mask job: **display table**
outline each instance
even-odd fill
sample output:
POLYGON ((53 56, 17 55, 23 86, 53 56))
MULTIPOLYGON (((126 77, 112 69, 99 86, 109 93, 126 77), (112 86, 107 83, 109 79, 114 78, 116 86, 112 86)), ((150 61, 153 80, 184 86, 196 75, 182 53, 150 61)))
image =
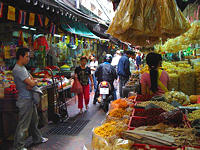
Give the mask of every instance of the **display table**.
POLYGON ((16 125, 17 127, 18 114, 18 110, 16 106, 16 99, 0 99, 0 137, 4 139, 15 133, 16 125))
MULTIPOLYGON (((16 106, 16 104, 17 98, 1 98, 0 101, 0 138, 6 139, 8 137, 12 135, 14 135, 16 128, 18 120, 18 109, 16 106)), ((41 127, 47 124, 48 124, 48 104, 47 87, 43 87, 42 90, 44 94, 42 99, 39 104, 38 107, 39 125, 39 127, 41 127)))
MULTIPOLYGON (((14 135, 18 120, 18 109, 16 106, 16 104, 17 98, 1 98, 0 101, 0 139, 5 139, 10 136, 13 135, 14 135)), ((39 125, 37 126, 40 128, 46 125, 47 125, 49 120, 53 120, 52 117, 54 117, 54 103, 56 100, 55 86, 49 85, 47 86, 40 87, 43 92, 43 97, 38 106, 39 125)), ((58 97, 68 103, 68 98, 71 98, 71 94, 70 89, 71 89, 71 85, 64 87, 63 90, 58 90, 58 97)))

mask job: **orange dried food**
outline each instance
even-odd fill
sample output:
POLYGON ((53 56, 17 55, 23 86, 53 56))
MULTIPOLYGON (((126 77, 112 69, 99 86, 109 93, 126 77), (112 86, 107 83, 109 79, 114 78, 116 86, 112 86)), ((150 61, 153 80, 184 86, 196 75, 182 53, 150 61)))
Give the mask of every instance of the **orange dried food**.
POLYGON ((125 115, 129 115, 129 113, 125 110, 121 108, 116 108, 114 109, 109 112, 109 116, 112 117, 121 118, 125 115))
POLYGON ((111 103, 111 107, 114 108, 127 108, 128 106, 128 104, 126 100, 124 99, 120 99, 116 100, 111 103))
POLYGON ((128 97, 128 99, 133 100, 135 100, 136 96, 132 96, 128 97))

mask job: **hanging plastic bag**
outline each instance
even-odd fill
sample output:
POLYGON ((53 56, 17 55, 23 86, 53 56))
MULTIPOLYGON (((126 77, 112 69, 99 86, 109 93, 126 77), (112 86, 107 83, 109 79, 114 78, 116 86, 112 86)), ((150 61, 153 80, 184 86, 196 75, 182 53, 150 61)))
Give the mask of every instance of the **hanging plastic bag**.
POLYGON ((111 24, 107 32, 114 37, 127 42, 134 45, 146 46, 147 45, 153 45, 156 43, 160 42, 160 37, 164 41, 168 39, 168 38, 172 38, 184 33, 190 28, 190 24, 183 15, 176 4, 175 0, 121 0, 115 15, 111 24))
POLYGON ((78 77, 75 77, 74 82, 71 89, 71 93, 74 93, 79 94, 83 93, 83 89, 82 86, 77 78, 78 77))
POLYGON ((132 145, 135 143, 133 141, 122 139, 118 138, 120 139, 116 139, 113 146, 113 150, 131 150, 132 149, 132 145))

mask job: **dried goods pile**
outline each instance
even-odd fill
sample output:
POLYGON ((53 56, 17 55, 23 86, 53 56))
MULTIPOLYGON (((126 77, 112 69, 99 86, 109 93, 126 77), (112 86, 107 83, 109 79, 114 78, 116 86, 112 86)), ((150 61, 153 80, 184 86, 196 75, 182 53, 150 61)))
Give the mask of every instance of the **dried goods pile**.
POLYGON ((107 123, 106 123, 94 129, 94 133, 99 136, 106 138, 111 137, 118 134, 124 130, 128 128, 125 126, 124 126, 123 122, 119 123, 121 122, 112 121, 107 123))
POLYGON ((167 134, 174 137, 175 139, 175 143, 173 143, 177 146, 186 146, 184 145, 191 146, 199 146, 200 144, 199 142, 200 138, 196 137, 194 132, 196 131, 192 128, 174 128, 161 123, 162 124, 160 124, 153 126, 149 126, 144 130, 148 131, 152 131, 159 132, 165 134, 167 134))
POLYGON ((175 101, 182 105, 188 105, 190 102, 189 97, 182 92, 174 91, 170 91, 172 92, 166 92, 165 95, 166 101, 169 103, 173 103, 171 102, 175 101))
POLYGON ((195 82, 196 88, 196 94, 200 94, 200 62, 196 63, 194 65, 196 80, 195 82))
POLYGON ((192 128, 174 128, 165 124, 161 123, 154 126, 145 126, 137 128, 134 130, 127 131, 123 132, 123 136, 127 139, 133 140, 134 141, 138 143, 142 143, 147 144, 165 146, 178 146, 176 147, 182 146, 186 146, 184 145, 191 146, 200 146, 199 140, 200 140, 196 135, 195 137, 195 130, 192 128))
POLYGON ((111 109, 113 110, 109 111, 109 116, 112 117, 121 118, 125 116, 126 115, 130 115, 130 113, 125 110, 124 110, 120 108, 114 108, 116 109, 111 109))
POLYGON ((188 114, 188 119, 189 121, 193 121, 199 119, 200 119, 200 110, 194 110, 196 111, 191 111, 193 112, 188 114))
POLYGON ((156 45, 155 48, 157 51, 158 52, 166 52, 164 51, 175 53, 181 50, 187 49, 190 44, 196 44, 200 42, 200 21, 196 21, 191 24, 191 28, 185 33, 180 36, 173 39, 169 39, 164 45, 156 45))
POLYGON ((129 118, 129 116, 132 112, 132 108, 133 103, 131 101, 133 100, 123 99, 119 99, 112 102, 111 105, 110 109, 105 121, 104 122, 101 126, 96 127, 93 131, 92 145, 94 150, 115 150, 116 148, 121 149, 129 150, 131 147, 133 143, 131 141, 127 140, 119 139, 119 134, 124 131, 128 129, 128 127, 127 125, 129 121, 127 118, 129 118))
POLYGON ((137 106, 145 107, 150 104, 153 104, 158 106, 164 110, 166 111, 170 111, 175 109, 175 107, 165 102, 159 101, 145 101, 147 102, 142 102, 137 104, 137 106))
POLYGON ((180 91, 181 91, 188 95, 191 95, 195 94, 195 74, 194 70, 190 69, 181 69, 183 70, 179 71, 179 78, 180 82, 179 83, 180 87, 180 91))
POLYGON ((122 108, 123 109, 128 107, 129 106, 127 101, 124 99, 120 99, 113 101, 111 104, 111 108, 122 108))
POLYGON ((174 73, 170 73, 172 74, 169 74, 169 78, 170 78, 168 85, 168 90, 179 90, 179 78, 178 74, 174 73))

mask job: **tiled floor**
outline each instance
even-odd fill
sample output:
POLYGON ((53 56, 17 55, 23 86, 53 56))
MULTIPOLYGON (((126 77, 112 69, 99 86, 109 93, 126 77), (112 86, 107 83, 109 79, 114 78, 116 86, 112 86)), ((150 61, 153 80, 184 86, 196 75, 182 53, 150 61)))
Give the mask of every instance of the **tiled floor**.
POLYGON ((49 136, 49 140, 47 143, 38 145, 38 146, 31 147, 30 150, 82 150, 85 143, 86 144, 91 143, 92 135, 92 129, 97 126, 101 124, 101 123, 104 119, 106 114, 101 109, 100 110, 98 105, 94 105, 93 106, 92 101, 90 101, 89 109, 86 113, 86 110, 82 115, 76 116, 79 112, 79 110, 75 108, 77 108, 77 104, 69 106, 69 114, 74 115, 77 117, 83 118, 90 121, 84 129, 76 136, 64 136, 59 135, 49 136))

